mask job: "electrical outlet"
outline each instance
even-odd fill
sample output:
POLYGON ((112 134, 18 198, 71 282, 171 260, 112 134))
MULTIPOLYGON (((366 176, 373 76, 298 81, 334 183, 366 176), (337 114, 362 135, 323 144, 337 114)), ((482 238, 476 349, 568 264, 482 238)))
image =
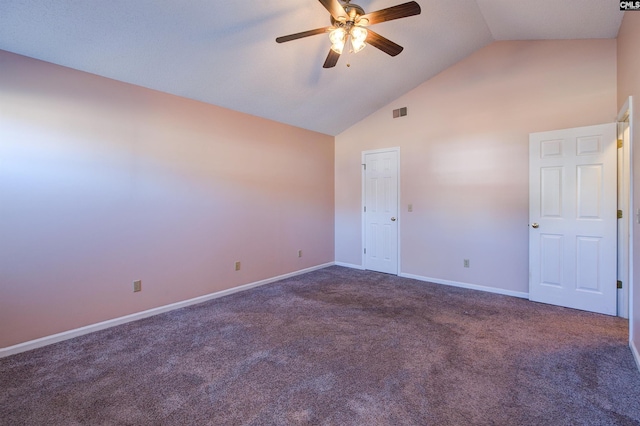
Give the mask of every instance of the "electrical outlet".
POLYGON ((141 290, 142 281, 141 280, 137 280, 133 282, 133 291, 136 292, 140 292, 141 290))
POLYGON ((236 261, 235 264, 235 271, 239 271, 241 268, 241 263, 240 261, 236 261))
POLYGON ((298 250, 298 258, 301 258, 302 256, 302 250, 298 250))
POLYGON ((465 268, 469 268, 470 266, 469 259, 464 259, 464 263, 463 264, 465 268))
POLYGON ((408 204, 408 212, 413 212, 413 206, 412 204, 408 204))

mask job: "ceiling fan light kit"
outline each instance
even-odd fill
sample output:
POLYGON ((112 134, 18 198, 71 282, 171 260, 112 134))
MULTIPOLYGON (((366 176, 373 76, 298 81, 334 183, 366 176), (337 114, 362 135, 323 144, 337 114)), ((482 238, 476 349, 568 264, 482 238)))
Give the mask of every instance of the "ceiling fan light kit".
POLYGON ((365 41, 368 33, 366 29, 361 27, 352 27, 350 31, 345 30, 343 27, 339 27, 330 31, 329 37, 332 44, 331 49, 338 54, 342 54, 344 46, 346 42, 346 38, 349 37, 351 41, 352 48, 354 53, 361 51, 366 45, 365 41))
POLYGON ((330 14, 331 26, 302 32, 276 38, 276 42, 282 43, 314 35, 328 33, 331 44, 331 48, 323 66, 325 68, 330 68, 335 66, 343 50, 348 38, 351 40, 352 51, 356 53, 360 51, 368 44, 392 56, 396 56, 402 51, 403 47, 370 30, 364 26, 421 14, 421 9, 417 2, 412 1, 366 14, 360 5, 350 4, 350 0, 318 0, 330 14))

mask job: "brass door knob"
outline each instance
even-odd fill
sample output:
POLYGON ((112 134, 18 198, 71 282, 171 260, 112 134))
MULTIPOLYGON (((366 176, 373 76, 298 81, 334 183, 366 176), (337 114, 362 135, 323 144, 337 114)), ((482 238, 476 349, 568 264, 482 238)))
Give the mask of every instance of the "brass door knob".
POLYGON ((539 228, 539 224, 537 223, 533 223, 531 226, 536 229, 539 228))

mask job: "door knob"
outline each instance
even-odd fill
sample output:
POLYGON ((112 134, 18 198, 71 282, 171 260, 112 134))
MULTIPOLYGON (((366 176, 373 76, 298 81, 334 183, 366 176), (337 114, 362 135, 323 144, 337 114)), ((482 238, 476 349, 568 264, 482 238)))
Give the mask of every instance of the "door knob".
POLYGON ((396 221, 396 218, 395 217, 391 217, 390 221, 391 220, 392 221, 396 221))
POLYGON ((531 226, 536 229, 540 226, 539 225, 538 223, 533 223, 531 226))

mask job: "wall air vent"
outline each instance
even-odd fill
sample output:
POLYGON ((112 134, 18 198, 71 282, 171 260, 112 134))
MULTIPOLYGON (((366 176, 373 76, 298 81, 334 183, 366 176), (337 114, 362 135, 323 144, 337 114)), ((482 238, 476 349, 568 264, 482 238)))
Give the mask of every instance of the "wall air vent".
POLYGON ((393 118, 395 118, 402 117, 407 115, 407 108, 405 107, 404 107, 397 109, 393 110, 393 118))

